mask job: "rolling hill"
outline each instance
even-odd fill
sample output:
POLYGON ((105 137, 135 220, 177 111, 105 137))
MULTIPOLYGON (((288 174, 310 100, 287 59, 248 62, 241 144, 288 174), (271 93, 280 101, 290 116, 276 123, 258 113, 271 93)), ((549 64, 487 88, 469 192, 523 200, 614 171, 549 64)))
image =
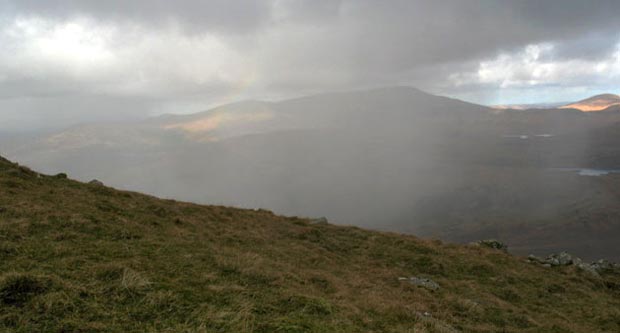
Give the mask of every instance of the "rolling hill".
POLYGON ((425 240, 410 236, 332 225, 319 220, 279 216, 265 210, 248 210, 218 206, 207 206, 161 199, 133 192, 119 191, 97 182, 87 184, 67 179, 65 175, 47 176, 0 158, 0 331, 8 332, 476 332, 617 332, 620 328, 620 275, 612 270, 595 275, 572 266, 545 267, 497 250, 478 245, 463 246, 425 240))
POLYGON ((616 105, 620 105, 620 96, 613 94, 600 94, 580 101, 562 106, 559 108, 566 109, 576 109, 584 112, 601 111, 609 108, 616 105))

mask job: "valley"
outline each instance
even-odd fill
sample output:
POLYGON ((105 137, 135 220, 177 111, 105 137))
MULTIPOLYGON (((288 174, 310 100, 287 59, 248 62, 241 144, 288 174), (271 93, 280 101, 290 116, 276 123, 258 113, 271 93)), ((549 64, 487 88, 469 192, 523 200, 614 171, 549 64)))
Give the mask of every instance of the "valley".
POLYGON ((250 208, 267 208, 289 216, 326 216, 332 223, 408 233, 465 243, 478 239, 493 237, 508 243, 516 253, 543 255, 566 248, 588 259, 600 258, 620 259, 613 235, 620 235, 618 173, 594 170, 617 170, 620 166, 619 132, 620 112, 612 110, 586 113, 571 109, 496 110, 403 87, 392 87, 372 90, 318 95, 279 102, 242 102, 187 116, 166 116, 133 123, 83 125, 42 137, 6 153, 11 158, 49 173, 67 172, 70 176, 85 181, 96 178, 111 186, 200 203, 212 203, 250 208))

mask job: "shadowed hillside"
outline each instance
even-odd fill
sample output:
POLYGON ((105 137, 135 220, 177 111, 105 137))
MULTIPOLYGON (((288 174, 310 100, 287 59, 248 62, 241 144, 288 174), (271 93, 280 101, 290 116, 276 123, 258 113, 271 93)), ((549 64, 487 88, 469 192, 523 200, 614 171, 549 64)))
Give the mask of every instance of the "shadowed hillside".
POLYGON ((86 184, 67 179, 65 175, 45 176, 0 158, 0 331, 11 332, 415 332, 612 332, 620 330, 620 278, 610 272, 597 276, 570 266, 546 268, 499 251, 478 246, 445 245, 437 241, 425 241, 414 237, 332 225, 300 218, 278 216, 266 210, 246 210, 215 206, 205 206, 160 199, 132 192, 118 191, 96 182, 86 184), (401 277, 418 277, 424 286, 418 287, 401 277))

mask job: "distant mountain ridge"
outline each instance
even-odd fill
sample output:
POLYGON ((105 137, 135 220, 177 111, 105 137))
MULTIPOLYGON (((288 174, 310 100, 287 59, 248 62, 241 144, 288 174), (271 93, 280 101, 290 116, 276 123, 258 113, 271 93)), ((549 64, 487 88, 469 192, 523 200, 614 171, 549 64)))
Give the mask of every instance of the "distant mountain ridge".
POLYGON ((561 106, 559 108, 566 109, 570 108, 573 109, 577 109, 586 112, 599 111, 604 110, 612 106, 620 104, 620 96, 613 94, 600 94, 577 102, 561 106))
POLYGON ((389 123, 396 117, 416 118, 445 117, 451 114, 483 114, 492 111, 487 107, 441 96, 432 95, 415 88, 403 86, 395 86, 372 89, 318 94, 272 102, 253 100, 242 101, 223 105, 204 111, 185 115, 166 115, 128 124, 94 124, 78 125, 45 137, 39 144, 53 149, 74 148, 96 145, 112 147, 120 145, 135 144, 159 145, 172 138, 185 139, 195 142, 213 142, 248 135, 295 130, 312 130, 347 127, 362 123, 366 120, 373 122, 377 126, 389 123))

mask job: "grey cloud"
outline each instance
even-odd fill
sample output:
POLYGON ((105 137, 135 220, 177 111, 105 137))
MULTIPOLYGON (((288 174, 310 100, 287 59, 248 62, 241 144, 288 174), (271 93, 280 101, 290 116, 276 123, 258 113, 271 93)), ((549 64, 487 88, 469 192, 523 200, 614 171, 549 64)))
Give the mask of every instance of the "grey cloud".
MULTIPOLYGON (((618 41, 620 2, 607 0, 584 1, 578 0, 521 1, 403 0, 386 1, 358 0, 329 1, 279 0, 262 1, 220 0, 207 1, 193 0, 170 1, 164 0, 105 1, 93 0, 0 0, 0 29, 19 17, 38 17, 60 23, 79 17, 89 18, 93 23, 117 27, 120 32, 108 41, 113 52, 149 40, 142 49, 118 54, 120 66, 102 70, 107 76, 87 75, 67 75, 61 71, 45 71, 46 62, 37 67, 44 75, 32 76, 28 72, 32 67, 20 58, 22 65, 4 73, 0 64, 0 80, 3 97, 17 97, 97 95, 114 92, 110 87, 133 85, 135 81, 144 80, 142 95, 145 100, 159 98, 163 100, 193 98, 196 94, 215 103, 226 98, 212 98, 218 92, 244 98, 251 96, 292 96, 314 91, 397 84, 410 84, 447 95, 464 88, 452 87, 446 79, 451 73, 475 70, 479 62, 507 52, 518 52, 527 44, 549 42, 555 45, 554 52, 543 56, 561 59, 595 59, 607 57, 614 52, 618 41), (211 49, 193 45, 202 36, 215 36, 227 53, 214 61, 211 49), (192 77, 192 73, 202 70, 215 78, 192 77), (170 35, 176 26, 183 28, 170 35), (214 62, 217 68, 204 67, 214 62), (184 40, 174 45, 175 38, 184 40), (242 73, 227 74, 237 69, 242 73)), ((467 89, 495 89, 487 85, 477 85, 467 89)), ((0 57, 11 57, 11 52, 0 51, 0 57)))
POLYGON ((44 96, 0 99, 0 132, 11 132, 30 131, 44 129, 62 128, 72 124, 103 121, 112 122, 121 119, 128 121, 142 119, 147 116, 150 109, 162 101, 147 100, 143 98, 139 98, 103 95, 64 95, 62 96, 44 96))
POLYGON ((608 34, 597 33, 589 34, 577 39, 569 39, 558 41, 554 51, 554 59, 575 59, 598 60, 611 56, 615 52, 620 41, 620 34, 616 32, 613 32, 608 34))
POLYGON ((218 32, 238 32, 251 31, 264 23, 270 17, 271 5, 268 1, 218 0, 203 1, 199 0, 178 0, 174 1, 162 0, 133 0, 129 1, 119 0, 100 1, 96 0, 52 0, 48 1, 28 0, 11 1, 5 0, 3 6, 15 15, 35 15, 63 20, 78 16, 86 16, 105 21, 114 21, 146 24, 151 28, 164 26, 168 23, 174 22, 193 30, 209 29, 218 32))
POLYGON ((620 12, 620 1, 511 1, 415 1, 389 2, 384 6, 377 6, 374 1, 350 2, 351 19, 356 21, 357 29, 356 41, 360 64, 379 67, 392 67, 399 69, 416 66, 426 63, 438 63, 462 60, 487 56, 495 52, 512 49, 530 43, 578 38, 593 32, 615 34, 620 24, 614 17, 620 12))

